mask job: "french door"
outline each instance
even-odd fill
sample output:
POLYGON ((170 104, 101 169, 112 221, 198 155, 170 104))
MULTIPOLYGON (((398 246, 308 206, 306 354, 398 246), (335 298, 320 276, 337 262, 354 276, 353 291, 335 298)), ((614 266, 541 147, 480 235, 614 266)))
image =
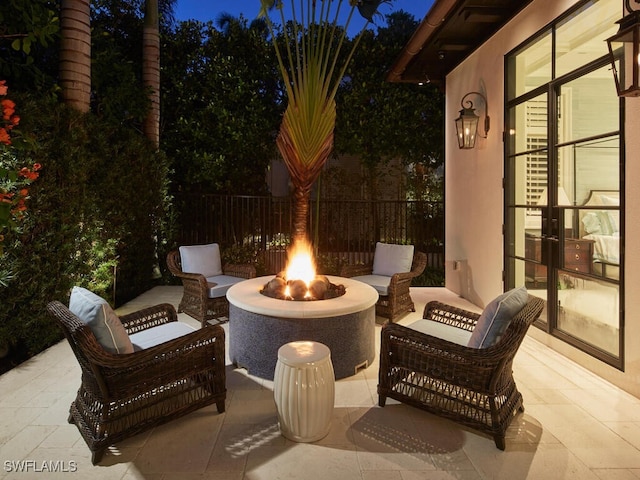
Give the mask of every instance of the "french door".
MULTIPOLYGON (((508 101, 505 116, 505 283, 508 288, 525 284, 530 293, 546 300, 546 308, 536 326, 619 368, 623 366, 623 302, 624 236, 623 153, 621 147, 621 106, 603 46, 578 36, 577 27, 590 19, 612 16, 610 0, 601 0, 594 5, 590 3, 559 20, 550 28, 507 57, 506 80, 508 101), (558 46, 572 39, 577 51, 558 53, 558 46), (576 64, 576 53, 582 53, 580 60, 592 58, 585 64, 576 64)), ((596 39, 611 32, 605 21, 596 39)))

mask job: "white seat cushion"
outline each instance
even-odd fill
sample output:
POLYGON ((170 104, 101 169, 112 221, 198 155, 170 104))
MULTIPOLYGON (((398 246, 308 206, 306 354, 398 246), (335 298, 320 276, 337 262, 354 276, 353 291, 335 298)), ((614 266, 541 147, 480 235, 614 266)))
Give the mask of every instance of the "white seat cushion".
POLYGON ((415 246, 410 245, 384 244, 386 243, 377 242, 374 257, 372 274, 376 275, 391 276, 397 273, 406 273, 411 271, 415 246))
POLYGON ((421 319, 409 325, 407 327, 419 332, 427 334, 466 347, 473 332, 431 320, 421 319))
POLYGON ((231 286, 246 279, 243 278, 225 275, 218 275, 216 276, 208 277, 207 281, 211 283, 215 283, 217 285, 210 286, 208 289, 208 298, 217 298, 222 297, 226 295, 227 291, 231 286))
POLYGON ((386 296, 388 295, 388 289, 390 284, 391 278, 390 276, 378 275, 365 275, 361 276, 356 276, 351 278, 354 280, 360 281, 369 285, 373 287, 377 291, 379 295, 386 296))
POLYGON ((182 322, 171 322, 163 324, 129 335, 135 351, 143 350, 166 342, 195 331, 196 329, 190 325, 182 322))
POLYGON ((186 273, 199 273, 206 277, 210 277, 224 274, 223 273, 219 246, 216 242, 212 244, 188 246, 183 246, 179 247, 181 259, 182 271, 186 273))

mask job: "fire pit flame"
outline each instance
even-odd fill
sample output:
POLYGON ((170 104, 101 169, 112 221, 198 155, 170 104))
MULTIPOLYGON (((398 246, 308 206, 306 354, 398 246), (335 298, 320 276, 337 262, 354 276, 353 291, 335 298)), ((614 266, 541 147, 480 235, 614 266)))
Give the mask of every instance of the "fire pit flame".
POLYGON ((316 267, 313 258, 311 246, 306 243, 295 243, 289 253, 289 261, 285 273, 285 278, 290 279, 298 279, 304 281, 308 288, 316 276, 316 267))
POLYGON ((320 300, 342 296, 345 292, 344 285, 336 285, 331 283, 325 275, 316 275, 316 268, 311 247, 308 243, 295 243, 290 251, 287 268, 264 286, 261 293, 272 298, 287 300, 320 300))

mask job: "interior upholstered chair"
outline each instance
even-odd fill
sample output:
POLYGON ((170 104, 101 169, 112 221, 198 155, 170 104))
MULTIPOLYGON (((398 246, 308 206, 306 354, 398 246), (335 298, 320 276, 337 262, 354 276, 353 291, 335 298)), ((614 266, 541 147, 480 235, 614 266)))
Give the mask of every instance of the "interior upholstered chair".
POLYGON ((179 321, 174 307, 169 304, 162 304, 118 317, 104 300, 87 290, 75 287, 72 292, 69 308, 56 300, 48 304, 47 309, 62 329, 81 367, 81 384, 75 399, 71 404, 68 422, 76 425, 92 453, 92 464, 98 463, 107 448, 129 437, 208 405, 215 403, 219 413, 224 412, 226 395, 225 378, 225 334, 221 325, 199 330, 179 321))
POLYGON ((491 303, 481 315, 437 302, 430 302, 425 306, 424 318, 407 327, 396 324, 387 324, 382 328, 378 392, 380 406, 384 407, 387 397, 428 411, 490 435, 499 449, 505 450, 505 432, 517 411, 524 411, 523 399, 513 378, 512 365, 514 357, 529 327, 541 314, 545 303, 542 299, 527 295, 526 290, 522 288, 508 292, 491 303))
POLYGON ((415 306, 410 294, 410 288, 412 279, 418 276, 424 271, 427 261, 426 255, 421 252, 414 252, 414 246, 389 244, 377 242, 373 261, 367 265, 347 265, 342 268, 340 275, 346 277, 361 281, 370 285, 378 291, 379 299, 376 305, 376 315, 387 318, 391 323, 402 314, 415 311, 415 306))
POLYGON ((167 257, 167 264, 171 273, 182 280, 184 290, 182 299, 178 307, 178 312, 183 312, 200 321, 203 328, 209 320, 228 317, 228 302, 226 298, 226 293, 230 286, 245 279, 256 277, 256 271, 253 265, 228 264, 223 267, 221 261, 219 245, 214 243, 206 245, 182 246, 170 252, 167 257))

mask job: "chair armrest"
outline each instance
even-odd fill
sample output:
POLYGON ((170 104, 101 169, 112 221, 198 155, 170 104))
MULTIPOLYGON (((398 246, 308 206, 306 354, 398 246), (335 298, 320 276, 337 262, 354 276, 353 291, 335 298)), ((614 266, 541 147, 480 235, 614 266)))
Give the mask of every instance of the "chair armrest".
POLYGON ((170 322, 177 321, 177 314, 172 304, 164 303, 155 306, 142 309, 119 317, 128 334, 130 335, 143 330, 170 322))
POLYGON ((396 273, 391 276, 391 279, 390 284, 398 284, 403 282, 407 282, 410 284, 412 279, 417 276, 417 274, 413 272, 404 272, 402 273, 396 273))
POLYGON ((166 384, 177 379, 184 379, 195 371, 206 371, 216 364, 224 371, 224 346, 225 334, 223 328, 218 325, 211 325, 206 328, 195 330, 188 334, 150 348, 128 354, 113 354, 101 349, 92 349, 91 360, 94 368, 100 371, 101 387, 111 398, 119 398, 126 395, 128 391, 134 392, 139 389, 140 382, 146 382, 152 386, 166 384))
POLYGON ((174 269, 176 268, 171 268, 170 270, 173 275, 184 280, 185 280, 199 281, 201 277, 203 279, 205 278, 202 274, 198 273, 187 273, 180 270, 174 269))
POLYGON ((256 277, 256 271, 255 266, 248 264, 226 264, 223 269, 223 273, 226 275, 238 277, 248 279, 256 277))
POLYGON ((470 331, 472 332, 480 316, 480 314, 446 304, 436 301, 426 303, 423 315, 424 319, 435 321, 455 327, 470 331))
POLYGON ((365 265, 344 265, 340 272, 340 277, 351 278, 349 277, 368 275, 372 274, 373 264, 367 264, 365 265))

